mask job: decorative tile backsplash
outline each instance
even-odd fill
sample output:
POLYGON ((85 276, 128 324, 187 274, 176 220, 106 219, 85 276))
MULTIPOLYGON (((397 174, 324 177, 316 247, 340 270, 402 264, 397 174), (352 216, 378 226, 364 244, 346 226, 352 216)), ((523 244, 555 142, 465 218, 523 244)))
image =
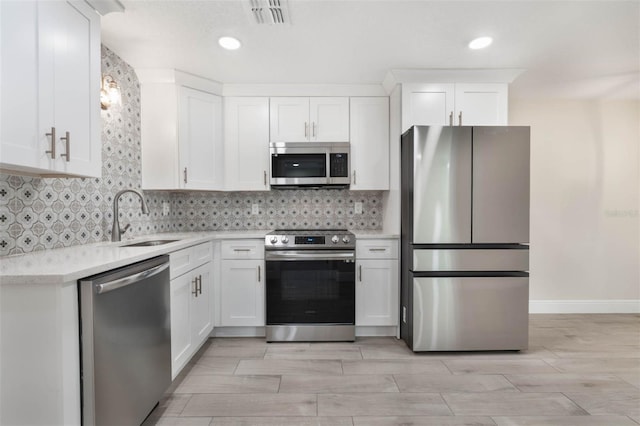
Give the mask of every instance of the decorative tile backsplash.
MULTIPOLYGON (((111 75, 119 83, 122 93, 122 103, 102 112, 102 129, 103 155, 102 178, 36 178, 0 174, 0 256, 9 255, 109 240, 113 218, 112 208, 114 195, 123 188, 141 189, 140 87, 134 69, 103 45, 102 50, 102 73, 111 75)), ((346 228, 358 230, 382 229, 382 191, 314 190, 276 190, 267 192, 179 192, 143 191, 150 210, 150 216, 142 215, 138 198, 132 194, 124 194, 119 201, 120 224, 132 223, 125 237, 174 231, 254 230, 284 228, 346 228), (363 202, 363 214, 354 214, 354 202, 363 202), (163 203, 169 203, 170 215, 162 216, 163 203), (259 205, 259 215, 251 215, 253 203, 259 205)))

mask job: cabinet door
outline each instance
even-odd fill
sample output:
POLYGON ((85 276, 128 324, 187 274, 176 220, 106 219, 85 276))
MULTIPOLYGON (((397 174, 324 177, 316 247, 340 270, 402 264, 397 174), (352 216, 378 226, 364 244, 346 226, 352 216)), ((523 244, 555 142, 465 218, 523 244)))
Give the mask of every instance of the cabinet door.
POLYGON ((170 298, 171 316, 171 347, 172 369, 172 379, 175 377, 190 358, 194 349, 193 335, 191 326, 192 320, 192 300, 195 289, 195 282, 193 274, 187 273, 170 281, 171 294, 170 298))
POLYGON ((311 141, 326 142, 349 142, 349 98, 345 97, 318 97, 316 98, 310 98, 309 105, 310 119, 310 127, 309 132, 311 141))
POLYGON ((455 89, 455 103, 456 111, 454 119, 454 124, 469 125, 508 125, 508 93, 507 84, 456 84, 455 89))
POLYGON ((100 77, 100 19, 96 12, 82 2, 61 2, 41 2, 39 15, 40 23, 39 43, 40 49, 40 133, 45 134, 54 122, 57 134, 58 152, 55 167, 57 171, 73 175, 101 177, 101 141, 100 137, 101 125, 99 103, 100 77))
POLYGON ((222 326, 265 326, 265 321, 264 305, 265 301, 264 288, 264 260, 221 260, 221 304, 220 309, 222 326))
POLYGON ((82 2, 57 1, 53 2, 1 2, 2 27, 2 124, 1 129, 2 167, 17 171, 46 174, 50 172, 81 176, 101 177, 101 157, 100 120, 98 102, 100 86, 100 19, 96 12, 82 2), (68 131, 69 139, 64 140, 68 131), (52 127, 56 135, 54 141, 52 127))
POLYGON ((310 131, 309 114, 309 98, 305 97, 274 97, 270 99, 270 141, 275 142, 303 142, 309 140, 310 131))
POLYGON ((224 119, 225 123, 225 189, 229 191, 265 191, 269 189, 267 175, 269 168, 269 99, 265 97, 230 97, 224 99, 225 107, 224 119))
POLYGON ((455 106, 455 88, 454 84, 405 84, 402 89, 402 132, 404 132, 414 125, 449 125, 455 106))
POLYGON ((529 243, 530 158, 529 127, 523 126, 496 127, 481 126, 473 128, 473 179, 472 202, 473 210, 472 243, 529 243))
POLYGON ((37 2, 13 2, 1 1, 0 6, 0 51, 2 58, 0 77, 0 167, 11 169, 16 167, 36 172, 41 168, 49 168, 50 155, 44 152, 50 149, 51 139, 44 134, 39 135, 38 118, 38 53, 37 2))
POLYGON ((387 97, 364 97, 362 98, 350 98, 350 133, 352 177, 351 190, 389 190, 389 103, 387 97))
POLYGON ((398 260, 359 260, 357 265, 356 298, 356 326, 394 326, 398 324, 398 260))
POLYGON ((192 315, 191 330, 192 336, 195 346, 199 346, 203 341, 207 339, 213 327, 213 320, 211 300, 211 293, 213 285, 212 263, 207 263, 187 274, 192 276, 198 280, 196 291, 192 298, 192 315))
POLYGON ((179 116, 179 150, 181 181, 181 188, 188 189, 213 190, 221 190, 223 186, 223 170, 224 160, 223 156, 222 121, 222 101, 220 96, 186 87, 180 87, 179 116))

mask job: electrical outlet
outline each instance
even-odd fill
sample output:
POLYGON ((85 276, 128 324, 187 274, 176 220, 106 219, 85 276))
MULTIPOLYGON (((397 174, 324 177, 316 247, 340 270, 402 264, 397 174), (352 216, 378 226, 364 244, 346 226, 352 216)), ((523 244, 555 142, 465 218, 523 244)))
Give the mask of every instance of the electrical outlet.
POLYGON ((251 214, 254 215, 258 215, 259 213, 259 204, 252 204, 252 209, 251 214))
POLYGON ((170 213, 170 206, 169 202, 163 202, 162 205, 162 215, 164 216, 168 216, 170 213))
POLYGON ((363 212, 363 203, 361 202, 355 202, 354 207, 354 213, 357 214, 362 214, 363 212))

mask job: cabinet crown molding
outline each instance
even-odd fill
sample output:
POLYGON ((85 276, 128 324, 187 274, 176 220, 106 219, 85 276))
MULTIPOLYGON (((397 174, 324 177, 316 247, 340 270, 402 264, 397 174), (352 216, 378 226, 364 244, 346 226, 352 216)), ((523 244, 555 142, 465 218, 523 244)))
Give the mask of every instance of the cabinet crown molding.
POLYGON ((139 68, 134 70, 141 84, 149 83, 156 84, 174 84, 189 87, 197 90, 201 90, 218 95, 222 95, 222 83, 175 69, 163 69, 139 68))
POLYGON ((397 84, 410 83, 511 83, 521 74, 525 71, 525 69, 515 68, 509 69, 393 69, 388 71, 383 81, 382 85, 387 93, 391 93, 394 88, 397 84))

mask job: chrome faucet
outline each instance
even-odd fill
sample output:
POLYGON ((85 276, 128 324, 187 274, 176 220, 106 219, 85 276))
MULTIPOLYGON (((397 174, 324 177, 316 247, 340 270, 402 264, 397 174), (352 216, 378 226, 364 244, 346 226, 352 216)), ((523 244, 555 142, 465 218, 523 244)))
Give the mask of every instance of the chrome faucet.
POLYGON ((129 228, 131 224, 127 224, 124 228, 120 228, 119 222, 118 211, 118 203, 119 197, 123 194, 127 192, 131 192, 135 194, 139 197, 141 201, 141 205, 142 213, 148 215, 149 211, 148 207, 143 195, 140 191, 133 189, 125 189, 116 193, 114 197, 113 212, 113 217, 112 236, 111 241, 116 242, 121 241, 121 235, 125 233, 129 228))

